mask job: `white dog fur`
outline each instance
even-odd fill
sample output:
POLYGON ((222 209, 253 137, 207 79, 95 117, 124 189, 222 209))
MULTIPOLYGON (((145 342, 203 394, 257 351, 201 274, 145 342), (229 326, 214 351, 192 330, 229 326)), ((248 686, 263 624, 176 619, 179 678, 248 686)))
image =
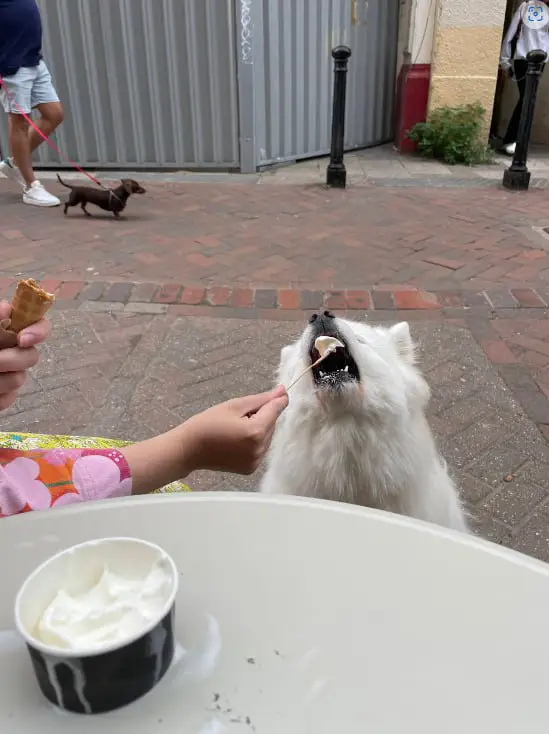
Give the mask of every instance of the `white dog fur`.
MULTIPOLYGON (((415 351, 408 324, 400 322, 390 328, 374 327, 362 323, 336 319, 330 316, 334 329, 323 330, 341 338, 359 368, 360 382, 348 381, 337 389, 330 385, 316 385, 310 371, 291 389, 289 406, 279 420, 268 457, 267 470, 259 490, 265 493, 292 494, 342 501, 398 513, 466 532, 467 525, 456 489, 438 452, 425 415, 431 390, 415 365, 415 351)), ((279 384, 289 385, 311 362, 311 351, 315 336, 320 336, 318 322, 308 326, 298 341, 282 349, 278 377, 279 384)))

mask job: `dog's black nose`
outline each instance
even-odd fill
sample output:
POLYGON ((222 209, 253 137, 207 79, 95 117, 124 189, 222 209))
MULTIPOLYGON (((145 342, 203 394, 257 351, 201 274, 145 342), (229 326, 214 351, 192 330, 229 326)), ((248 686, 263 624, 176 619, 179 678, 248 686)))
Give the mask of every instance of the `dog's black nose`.
POLYGON ((325 335, 335 335, 337 330, 336 319, 335 315, 328 311, 324 311, 318 314, 313 314, 310 318, 309 322, 312 326, 313 332, 316 336, 325 335))
POLYGON ((335 319, 335 315, 328 311, 323 311, 322 315, 318 314, 314 314, 310 317, 309 322, 310 324, 314 324, 320 317, 321 321, 328 319, 328 320, 333 319, 331 320, 335 319))

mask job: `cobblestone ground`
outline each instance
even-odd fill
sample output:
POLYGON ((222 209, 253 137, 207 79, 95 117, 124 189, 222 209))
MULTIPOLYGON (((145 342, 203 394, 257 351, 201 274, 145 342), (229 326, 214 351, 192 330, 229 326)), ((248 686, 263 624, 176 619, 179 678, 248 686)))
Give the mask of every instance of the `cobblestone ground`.
MULTIPOLYGON (((491 187, 442 188, 415 186, 370 186, 343 191, 328 191, 320 185, 174 184, 147 183, 147 195, 130 199, 125 221, 117 222, 111 215, 99 212, 89 219, 77 208, 64 217, 61 209, 46 210, 25 206, 10 182, 0 181, 1 273, 12 277, 23 271, 38 277, 74 281, 125 281, 203 285, 309 289, 314 290, 360 288, 403 284, 424 290, 479 289, 549 285, 549 240, 539 233, 549 224, 545 190, 533 190, 521 196, 491 187)), ((64 198, 67 192, 53 181, 50 189, 64 198)))
MULTIPOLYGON (((0 180, 0 291, 9 295, 19 275, 35 276, 57 295, 55 334, 16 408, 2 417, 3 428, 110 435, 138 439, 167 428, 204 407, 231 396, 265 388, 278 361, 278 353, 310 312, 325 306, 340 313, 387 322, 405 318, 412 321, 422 347, 422 362, 434 392, 430 418, 443 452, 455 473, 481 534, 549 561, 549 458, 549 240, 545 190, 533 188, 526 194, 513 194, 498 188, 493 169, 480 176, 430 169, 426 178, 413 161, 392 177, 373 157, 349 177, 359 183, 345 191, 327 191, 305 167, 294 179, 284 170, 260 177, 195 178, 192 183, 145 178, 147 196, 131 198, 124 222, 100 213, 89 220, 73 209, 66 219, 61 211, 26 208, 9 182, 0 180)), ((193 478, 194 488, 254 487, 258 479, 203 475, 193 478)), ((52 181, 50 189, 67 194, 52 181)))
MULTIPOLYGON (((55 332, 17 405, 1 417, 1 429, 58 432, 142 439, 168 429, 201 409, 239 394, 265 390, 270 386, 281 348, 299 333, 302 325, 292 322, 191 317, 182 319, 171 315, 100 313, 67 310, 54 313, 55 332)), ((451 467, 471 513, 476 531, 485 537, 549 561, 549 450, 543 437, 469 331, 457 323, 415 323, 413 330, 420 347, 420 362, 434 393, 429 417, 441 449, 451 467)), ((193 489, 255 489, 258 479, 203 473, 191 477, 193 489)))

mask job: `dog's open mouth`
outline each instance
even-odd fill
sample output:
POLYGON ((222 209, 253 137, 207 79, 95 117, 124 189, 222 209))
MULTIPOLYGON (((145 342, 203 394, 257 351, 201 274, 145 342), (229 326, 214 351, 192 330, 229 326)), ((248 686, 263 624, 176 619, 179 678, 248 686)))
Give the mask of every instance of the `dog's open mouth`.
MULTIPOLYGON (((324 387, 330 387, 337 388, 349 382, 360 382, 360 374, 356 363, 343 339, 338 334, 337 339, 343 343, 344 347, 338 347, 332 352, 318 365, 312 369, 313 379, 316 385, 324 387)), ((317 361, 320 356, 313 343, 310 353, 311 364, 317 361)))

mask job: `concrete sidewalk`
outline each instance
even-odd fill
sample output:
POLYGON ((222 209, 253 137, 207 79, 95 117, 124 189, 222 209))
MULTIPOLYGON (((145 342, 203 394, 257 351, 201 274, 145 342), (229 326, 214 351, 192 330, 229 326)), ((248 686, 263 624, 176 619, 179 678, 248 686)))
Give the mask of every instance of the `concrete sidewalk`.
MULTIPOLYGON (((446 187, 497 186, 501 183, 504 170, 511 164, 511 158, 498 153, 491 164, 470 167, 459 165, 451 166, 415 155, 401 155, 394 148, 393 143, 348 153, 345 157, 349 187, 362 187, 374 184, 389 186, 430 186, 446 187)), ((324 157, 274 165, 256 174, 245 174, 218 172, 194 172, 185 170, 170 172, 146 172, 94 171, 93 175, 103 181, 114 181, 126 176, 145 181, 160 183, 236 183, 252 185, 291 184, 296 185, 325 184, 328 157, 324 157)), ((531 146, 528 165, 532 175, 531 187, 536 188, 546 188, 549 184, 549 148, 541 146, 531 146)), ((68 170, 61 175, 68 180, 84 180, 82 174, 68 170)), ((56 173, 52 171, 41 171, 38 176, 45 181, 56 180, 56 173)))
MULTIPOLYGON (((372 184, 391 186, 446 186, 450 187, 497 186, 501 184, 504 170, 511 164, 511 158, 501 154, 496 154, 491 164, 468 167, 461 165, 451 166, 415 155, 400 155, 391 144, 347 154, 345 158, 349 186, 360 187, 372 184)), ((320 158, 301 162, 294 165, 285 165, 262 174, 260 183, 282 184, 297 183, 325 183, 327 158, 320 158)), ((528 164, 532 174, 531 187, 545 188, 549 183, 549 148, 532 146, 528 164)))

